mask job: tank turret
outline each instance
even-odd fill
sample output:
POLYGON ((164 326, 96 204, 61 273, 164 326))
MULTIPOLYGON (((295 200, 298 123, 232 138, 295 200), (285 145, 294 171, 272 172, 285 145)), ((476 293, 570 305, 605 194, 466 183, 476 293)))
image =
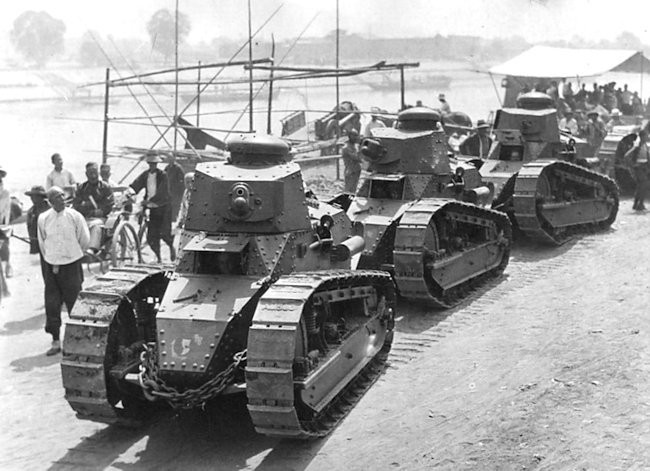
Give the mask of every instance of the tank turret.
MULTIPOLYGON (((363 140, 361 152, 370 164, 371 174, 364 178, 355 196, 348 201, 347 214, 354 224, 356 233, 364 236, 365 246, 357 264, 362 268, 383 268, 392 273, 402 297, 437 307, 449 307, 459 302, 476 282, 502 272, 508 263, 511 228, 506 216, 481 206, 489 204, 492 192, 490 187, 482 184, 478 170, 472 164, 452 164, 448 153, 446 136, 440 125, 440 116, 436 110, 416 106, 400 113, 395 128, 374 128, 371 137, 363 140)), ((347 202, 343 195, 336 200, 347 202)))
POLYGON ((523 233, 534 239, 547 243, 560 244, 571 238, 575 233, 608 226, 614 221, 618 208, 618 190, 615 183, 607 177, 574 164, 586 162, 585 153, 586 143, 574 136, 560 131, 554 102, 548 95, 538 92, 522 94, 517 101, 518 108, 504 108, 497 111, 493 127, 494 139, 487 158, 479 170, 483 180, 493 185, 496 197, 493 202, 493 208, 506 212, 523 233))
POLYGON ((351 259, 365 248, 364 237, 352 234, 353 226, 342 208, 306 196, 299 166, 291 161, 288 144, 270 136, 240 135, 228 141, 229 161, 198 164, 185 227, 192 236, 174 270, 146 266, 110 272, 81 293, 66 331, 62 369, 67 400, 80 417, 105 422, 118 422, 141 414, 150 402, 165 403, 176 409, 198 408, 228 392, 247 392, 249 413, 259 433, 306 438, 325 435, 334 425, 325 423, 329 413, 345 414, 360 396, 349 391, 369 381, 391 344, 395 293, 390 275, 377 270, 351 271, 351 259))

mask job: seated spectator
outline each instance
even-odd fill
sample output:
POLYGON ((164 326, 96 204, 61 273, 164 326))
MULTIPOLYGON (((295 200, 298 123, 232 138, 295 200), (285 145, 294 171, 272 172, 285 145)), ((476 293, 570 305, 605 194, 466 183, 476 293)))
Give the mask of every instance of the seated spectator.
POLYGON ((608 132, 611 132, 614 127, 624 125, 623 121, 621 119, 621 113, 619 109, 615 108, 611 110, 610 120, 607 123, 606 128, 608 132))
POLYGON ((86 171, 87 181, 79 186, 73 201, 73 208, 83 215, 87 222, 90 234, 90 238, 89 249, 93 254, 98 252, 101 246, 102 232, 103 225, 114 204, 113 194, 110 186, 99 178, 99 166, 94 162, 90 162, 86 164, 86 171))
POLYGON ((577 136, 579 131, 578 124, 577 120, 575 119, 573 111, 568 110, 565 113, 563 118, 559 121, 558 125, 561 130, 566 130, 572 134, 577 136))

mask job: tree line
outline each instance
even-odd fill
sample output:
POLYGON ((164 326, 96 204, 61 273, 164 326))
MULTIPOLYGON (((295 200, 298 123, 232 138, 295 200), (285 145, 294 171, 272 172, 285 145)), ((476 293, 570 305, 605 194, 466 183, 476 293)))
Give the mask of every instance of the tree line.
MULTIPOLYGON (((341 61, 403 60, 407 58, 414 61, 461 60, 479 65, 507 59, 530 47, 529 43, 522 37, 492 38, 458 35, 443 36, 439 34, 424 38, 366 38, 340 30, 339 37, 341 61)), ((46 12, 29 10, 24 12, 15 19, 10 34, 11 43, 28 65, 42 67, 54 58, 62 57, 65 51, 65 23, 46 12)), ((150 48, 137 48, 143 43, 139 40, 127 39, 116 40, 122 50, 128 50, 131 54, 138 49, 147 54, 145 61, 151 61, 151 51, 166 63, 173 57, 175 50, 175 14, 169 10, 162 8, 153 14, 143 26, 148 34, 150 48)), ((335 61, 336 32, 332 31, 323 37, 281 41, 276 45, 276 57, 283 57, 289 50, 292 63, 332 65, 335 61)), ((191 22, 186 14, 179 12, 179 42, 184 63, 229 58, 241 47, 242 40, 222 37, 194 45, 186 44, 191 28, 191 22)), ((588 41, 577 36, 568 41, 548 41, 544 44, 576 47, 615 48, 642 50, 648 55, 650 48, 632 33, 625 31, 613 40, 588 41)), ((83 66, 110 66, 98 41, 100 36, 88 30, 75 45, 75 50, 67 55, 83 66)), ((271 49, 271 42, 260 39, 254 43, 259 56, 269 56, 271 49)))

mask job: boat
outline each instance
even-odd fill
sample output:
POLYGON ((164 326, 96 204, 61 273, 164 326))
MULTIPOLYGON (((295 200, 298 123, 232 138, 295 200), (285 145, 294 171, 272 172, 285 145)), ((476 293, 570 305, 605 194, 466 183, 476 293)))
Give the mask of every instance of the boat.
MULTIPOLYGON (((405 85, 414 89, 428 89, 445 90, 449 89, 452 80, 451 76, 440 74, 424 74, 422 75, 415 75, 405 80, 405 85)), ((400 89, 400 79, 393 78, 388 75, 383 75, 380 81, 365 81, 365 84, 375 91, 395 91, 400 89)))

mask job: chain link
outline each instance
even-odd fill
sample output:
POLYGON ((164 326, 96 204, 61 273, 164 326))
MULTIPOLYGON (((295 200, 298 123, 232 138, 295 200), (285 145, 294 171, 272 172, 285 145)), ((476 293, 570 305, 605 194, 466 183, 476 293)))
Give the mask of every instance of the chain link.
POLYGON ((159 399, 165 400, 173 409, 190 409, 203 406, 206 402, 219 395, 230 385, 234 383, 234 377, 241 363, 246 361, 246 349, 233 355, 233 362, 221 372, 195 389, 188 389, 182 392, 173 387, 166 385, 163 379, 158 376, 158 366, 155 360, 155 343, 148 343, 141 354, 141 360, 139 378, 140 385, 146 398, 151 401, 159 399))

